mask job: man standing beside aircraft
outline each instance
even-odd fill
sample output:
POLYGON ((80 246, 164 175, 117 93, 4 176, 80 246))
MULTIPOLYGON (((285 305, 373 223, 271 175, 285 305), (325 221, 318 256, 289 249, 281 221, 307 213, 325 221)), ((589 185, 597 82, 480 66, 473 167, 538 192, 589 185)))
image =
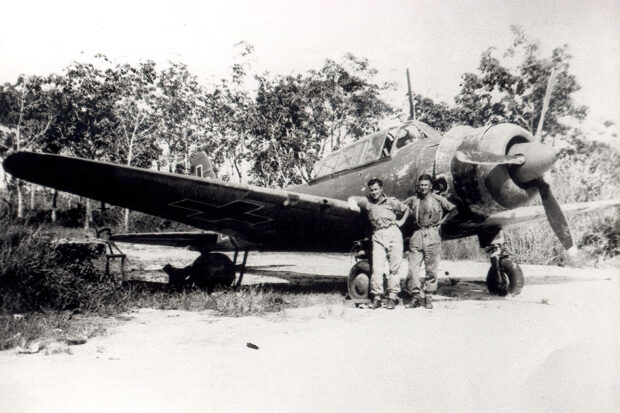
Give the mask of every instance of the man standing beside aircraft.
POLYGON ((431 192, 432 187, 431 176, 423 173, 418 179, 417 194, 405 200, 405 204, 410 208, 414 223, 414 230, 410 238, 408 255, 409 265, 409 270, 406 281, 406 292, 412 299, 406 308, 414 308, 423 306, 427 309, 432 309, 432 299, 430 294, 437 289, 437 276, 439 260, 441 252, 441 238, 439 230, 441 225, 455 216, 459 212, 454 205, 442 196, 431 192), (426 270, 426 279, 421 279, 420 275, 422 267, 423 262, 426 270))
POLYGON ((398 271, 402 263, 403 247, 403 237, 399 228, 407 219, 409 210, 404 204, 395 198, 386 196, 383 191, 383 182, 378 178, 373 178, 368 181, 369 196, 365 197, 352 197, 348 199, 352 206, 358 206, 366 211, 372 228, 372 269, 370 294, 373 298, 372 308, 376 309, 382 307, 382 298, 384 294, 383 276, 386 260, 390 271, 387 275, 387 288, 388 300, 386 308, 395 309, 397 295, 400 291, 400 282, 398 271), (397 214, 402 214, 401 218, 397 220, 397 214))

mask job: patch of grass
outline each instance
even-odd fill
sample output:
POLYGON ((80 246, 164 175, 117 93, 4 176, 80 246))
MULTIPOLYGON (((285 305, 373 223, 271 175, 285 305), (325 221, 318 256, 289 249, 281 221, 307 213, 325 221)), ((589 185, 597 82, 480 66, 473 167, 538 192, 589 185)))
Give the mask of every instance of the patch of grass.
POLYGON ((223 292, 214 297, 211 305, 214 310, 221 314, 236 317, 251 315, 262 315, 268 313, 281 311, 288 305, 290 305, 290 300, 286 299, 283 295, 276 293, 269 289, 255 288, 248 288, 237 291, 223 292))
POLYGON ((104 334, 106 321, 102 318, 93 316, 76 318, 72 318, 70 312, 51 312, 49 313, 38 313, 7 315, 0 316, 0 350, 5 350, 16 347, 27 348, 35 343, 40 343, 40 350, 46 348, 50 343, 63 342, 68 338, 77 337, 89 338, 104 334))
POLYGON ((130 302, 134 308, 150 308, 170 310, 199 311, 212 310, 222 315, 236 317, 255 315, 263 315, 269 313, 279 312, 287 308, 344 303, 344 296, 342 292, 338 291, 315 292, 304 288, 275 288, 267 286, 255 285, 257 286, 245 286, 238 290, 218 290, 211 294, 199 290, 175 292, 164 290, 154 291, 150 288, 134 287, 129 290, 130 298, 126 301, 130 302))

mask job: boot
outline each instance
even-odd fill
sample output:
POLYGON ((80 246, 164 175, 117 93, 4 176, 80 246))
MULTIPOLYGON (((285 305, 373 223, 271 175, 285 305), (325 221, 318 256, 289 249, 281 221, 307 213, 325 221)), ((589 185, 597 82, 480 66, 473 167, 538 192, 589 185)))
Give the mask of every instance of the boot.
POLYGON ((405 307, 409 309, 417 308, 421 306, 421 302, 422 298, 418 295, 414 295, 411 300, 405 307))
POLYGON ((423 300, 422 305, 423 305, 425 309, 432 309, 433 307, 432 302, 432 298, 429 294, 422 299, 423 300))
POLYGON ((371 307, 373 309, 377 309, 382 307, 382 301, 380 297, 375 297, 372 302, 371 307))
POLYGON ((395 309, 397 302, 396 304, 396 300, 392 299, 388 299, 386 307, 387 309, 391 310, 395 309))

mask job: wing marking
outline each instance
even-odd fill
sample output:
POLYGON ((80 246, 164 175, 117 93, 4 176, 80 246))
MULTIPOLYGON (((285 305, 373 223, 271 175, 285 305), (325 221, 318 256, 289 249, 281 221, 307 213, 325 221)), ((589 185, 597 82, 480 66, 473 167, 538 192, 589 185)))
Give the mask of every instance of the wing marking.
POLYGON ((223 205, 216 205, 189 199, 186 199, 169 204, 169 205, 176 208, 181 208, 192 212, 185 217, 197 220, 209 222, 220 222, 226 220, 234 220, 253 225, 264 223, 271 221, 273 219, 254 213, 262 209, 265 205, 244 200, 235 200, 223 205))

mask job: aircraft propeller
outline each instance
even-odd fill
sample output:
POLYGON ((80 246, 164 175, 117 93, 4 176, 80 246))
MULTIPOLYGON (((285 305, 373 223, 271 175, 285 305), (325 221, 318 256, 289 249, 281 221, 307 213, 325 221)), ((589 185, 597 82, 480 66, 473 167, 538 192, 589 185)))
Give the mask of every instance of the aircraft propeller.
POLYGON ((469 149, 460 150, 456 152, 456 157, 460 162, 482 165, 509 165, 512 177, 520 184, 534 184, 538 189, 547 218, 554 233, 565 249, 572 255, 576 250, 566 218, 551 190, 549 184, 543 179, 543 175, 554 163, 557 155, 555 150, 551 147, 541 143, 542 127, 549 104, 552 90, 555 82, 555 70, 551 71, 545 94, 540 118, 535 136, 536 141, 515 144, 510 147, 507 155, 499 155, 479 150, 469 149))
POLYGON ((536 185, 539 191, 545 212, 551 227, 556 236, 564 248, 570 252, 573 251, 574 244, 567 221, 561 208, 555 197, 552 194, 549 184, 541 177, 536 180, 536 185))

